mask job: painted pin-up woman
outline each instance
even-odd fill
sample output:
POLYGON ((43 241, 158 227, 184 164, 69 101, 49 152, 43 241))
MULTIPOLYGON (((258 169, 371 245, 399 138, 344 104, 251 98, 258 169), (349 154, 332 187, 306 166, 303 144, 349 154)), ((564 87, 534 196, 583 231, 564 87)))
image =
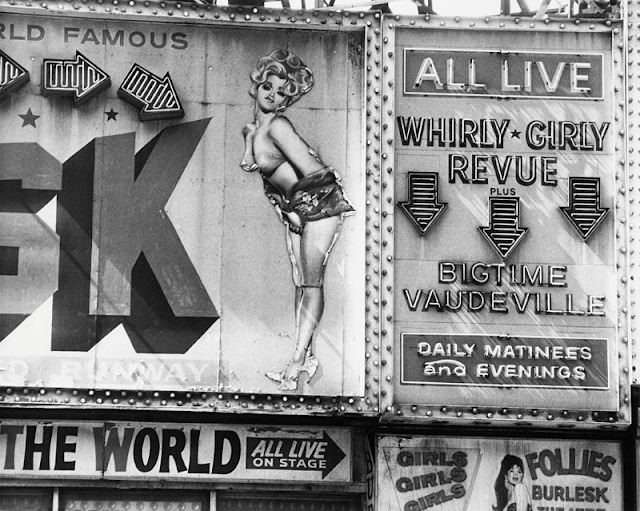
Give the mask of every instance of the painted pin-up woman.
POLYGON ((497 506, 493 506, 493 511, 532 511, 531 499, 528 490, 524 484, 524 465, 521 458, 507 453, 502 460, 500 470, 495 482, 494 488, 496 497, 497 506))
POLYGON ((262 178, 265 192, 285 226, 286 241, 295 287, 295 313, 296 331, 293 352, 282 371, 265 373, 267 377, 279 384, 280 390, 296 390, 301 374, 306 373, 309 382, 318 368, 318 361, 312 352, 312 340, 324 310, 323 282, 325 269, 330 252, 338 237, 345 214, 352 212, 353 208, 345 196, 338 176, 332 168, 327 166, 300 136, 283 112, 311 89, 314 83, 312 73, 297 56, 286 50, 278 49, 259 59, 251 75, 250 96, 254 98, 254 121, 244 127, 245 152, 240 167, 247 172, 258 171, 262 178))

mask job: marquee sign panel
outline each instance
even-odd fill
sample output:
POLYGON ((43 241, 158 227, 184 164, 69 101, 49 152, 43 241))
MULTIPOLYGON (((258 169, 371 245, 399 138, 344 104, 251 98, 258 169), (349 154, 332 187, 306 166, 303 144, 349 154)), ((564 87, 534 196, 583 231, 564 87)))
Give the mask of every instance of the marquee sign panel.
POLYGON ((393 261, 393 405, 387 410, 437 417, 452 407, 460 418, 465 410, 500 409, 507 415, 533 409, 568 411, 566 416, 583 418, 588 411, 618 411, 629 387, 620 386, 621 367, 626 367, 626 319, 625 198, 619 191, 625 175, 624 157, 616 154, 624 148, 618 105, 625 104, 613 92, 620 89, 613 72, 620 63, 611 30, 537 26, 508 29, 504 25, 463 29, 461 19, 436 22, 428 17, 417 23, 399 19, 388 28, 387 62, 395 64, 395 77, 386 90, 395 97, 394 109, 387 112, 389 154, 387 162, 395 197, 391 220, 394 228, 393 261), (569 413, 578 407, 586 412, 569 413))
MULTIPOLYGON (((160 404, 159 392, 212 396, 241 395, 231 408, 256 395, 318 395, 312 408, 325 406, 325 396, 357 396, 346 405, 373 410, 378 404, 365 399, 365 346, 373 334, 371 305, 378 297, 369 273, 366 236, 379 229, 368 212, 378 201, 370 186, 372 161, 363 119, 370 100, 367 61, 377 67, 367 52, 378 17, 363 15, 343 30, 341 14, 329 26, 325 15, 299 29, 273 30, 281 20, 279 12, 267 10, 232 27, 235 9, 202 9, 202 16, 178 22, 166 12, 150 22, 151 8, 107 18, 67 16, 64 9, 25 14, 20 3, 1 15, 14 36, 3 41, 0 114, 0 210, 0 365, 0 387, 100 391, 100 403, 121 404, 129 400, 109 397, 112 391, 139 391, 160 404)), ((78 8, 96 11, 93 3, 78 8)))

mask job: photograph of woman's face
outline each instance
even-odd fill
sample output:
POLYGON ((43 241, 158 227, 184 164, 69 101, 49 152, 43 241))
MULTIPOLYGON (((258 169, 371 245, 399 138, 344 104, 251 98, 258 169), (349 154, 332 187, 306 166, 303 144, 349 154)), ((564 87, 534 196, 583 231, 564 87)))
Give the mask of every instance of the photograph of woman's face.
POLYGON ((506 475, 506 482, 512 485, 515 485, 522 482, 523 478, 523 472, 521 468, 517 465, 513 465, 508 471, 506 475))
POLYGON ((272 74, 268 76, 265 82, 260 85, 257 90, 256 99, 259 108, 264 112, 271 112, 276 111, 284 106, 287 99, 283 88, 287 80, 272 74))

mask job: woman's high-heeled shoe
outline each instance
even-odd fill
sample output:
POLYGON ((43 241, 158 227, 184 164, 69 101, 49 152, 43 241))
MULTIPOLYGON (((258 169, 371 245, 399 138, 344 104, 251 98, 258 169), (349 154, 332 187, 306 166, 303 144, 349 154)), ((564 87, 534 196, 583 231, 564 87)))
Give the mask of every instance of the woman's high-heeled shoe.
POLYGON ((307 383, 309 383, 317 371, 319 366, 319 362, 317 358, 313 355, 307 357, 304 362, 299 371, 299 373, 303 372, 307 372, 307 383))
POLYGON ((265 376, 270 379, 279 384, 278 388, 281 390, 297 390, 298 378, 301 372, 301 368, 299 368, 294 376, 286 377, 284 375, 285 371, 275 372, 269 372, 265 373, 265 376))
POLYGON ((277 383, 281 383, 284 375, 284 371, 273 371, 271 372, 267 372, 266 371, 265 376, 271 380, 277 383))
POLYGON ((279 390, 288 391, 297 390, 298 382, 298 377, 300 372, 299 369, 295 376, 287 377, 283 377, 279 385, 279 390))
MULTIPOLYGON (((284 376, 286 369, 278 372, 269 372, 265 373, 266 377, 278 383, 279 383, 279 390, 296 390, 300 374, 303 372, 307 372, 307 378, 306 382, 309 383, 317 371, 319 364, 318 359, 312 355, 305 358, 304 363, 297 370, 295 374, 289 377, 284 376)), ((287 365, 288 368, 289 363, 287 365)))

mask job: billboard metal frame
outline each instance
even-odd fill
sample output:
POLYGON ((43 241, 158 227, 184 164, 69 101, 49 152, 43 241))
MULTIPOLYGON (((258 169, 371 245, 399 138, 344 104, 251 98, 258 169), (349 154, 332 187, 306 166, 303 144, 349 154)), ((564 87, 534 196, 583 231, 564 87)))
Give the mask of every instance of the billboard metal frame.
MULTIPOLYGON (((629 233, 633 217, 630 210, 633 200, 629 194, 630 163, 627 159, 627 96, 626 47, 624 41, 626 29, 623 23, 606 20, 565 20, 486 17, 482 19, 457 17, 447 18, 427 15, 420 17, 386 15, 383 19, 384 65, 382 156, 383 195, 382 226, 385 233, 394 232, 394 225, 395 123, 394 105, 395 88, 402 85, 394 83, 396 66, 402 61, 404 55, 395 53, 395 29, 426 30, 432 29, 471 32, 493 31, 512 34, 555 32, 560 33, 610 33, 613 65, 613 139, 615 168, 615 262, 618 279, 616 283, 617 296, 616 311, 618 360, 619 380, 610 382, 617 389, 618 411, 581 409, 580 404, 568 403, 565 408, 548 408, 504 407, 497 402, 490 406, 452 406, 444 402, 414 404, 396 403, 393 395, 394 369, 394 350, 401 348, 394 345, 394 301, 392 293, 385 297, 381 310, 382 377, 382 406, 383 420, 396 423, 417 422, 436 425, 446 424, 535 426, 547 428, 608 429, 624 429, 630 424, 630 385, 632 332, 635 328, 635 316, 629 308, 635 303, 631 271, 634 266, 629 257, 629 249, 632 238, 629 233)), ((394 288, 394 247, 391 239, 383 247, 382 288, 388 292, 394 288)))
MULTIPOLYGON (((637 140, 640 135, 640 130, 637 122, 638 112, 634 105, 640 99, 640 95, 637 89, 631 85, 633 81, 633 71, 637 72, 640 61, 634 55, 639 51, 638 38, 640 34, 640 24, 639 20, 640 10, 636 4, 630 3, 624 7, 626 34, 626 64, 625 75, 630 80, 626 87, 628 108, 627 117, 627 126, 629 146, 629 159, 628 163, 629 173, 629 191, 638 187, 638 177, 637 164, 632 157, 632 141, 637 140)), ((640 353, 640 349, 635 338, 631 337, 630 342, 633 352, 634 363, 631 368, 631 379, 633 385, 638 385, 640 372, 637 362, 637 358, 640 353)), ((631 236, 629 242, 629 253, 634 255, 640 248, 640 241, 637 236, 631 236)), ((636 229, 640 228, 637 217, 630 217, 629 222, 630 229, 636 229)), ((631 263, 631 278, 640 278, 638 274, 638 265, 631 263)), ((633 314, 632 319, 632 325, 633 331, 637 330, 638 324, 637 314, 633 314)))
POLYGON ((379 414, 379 373, 381 364, 379 308, 384 296, 380 288, 382 246, 386 243, 380 219, 382 200, 380 192, 380 152, 382 96, 381 15, 376 12, 341 12, 202 5, 194 3, 105 0, 91 0, 35 3, 30 0, 0 0, 0 13, 28 15, 53 20, 84 19, 134 22, 139 21, 216 27, 263 28, 293 31, 358 32, 362 34, 364 60, 361 134, 363 141, 361 171, 366 174, 366 215, 365 280, 362 284, 362 291, 365 295, 365 321, 363 395, 329 396, 267 394, 214 391, 164 391, 69 388, 55 388, 32 385, 21 387, 0 387, 0 408, 94 409, 128 410, 145 409, 235 413, 318 415, 351 414, 361 416, 375 416, 379 414))

